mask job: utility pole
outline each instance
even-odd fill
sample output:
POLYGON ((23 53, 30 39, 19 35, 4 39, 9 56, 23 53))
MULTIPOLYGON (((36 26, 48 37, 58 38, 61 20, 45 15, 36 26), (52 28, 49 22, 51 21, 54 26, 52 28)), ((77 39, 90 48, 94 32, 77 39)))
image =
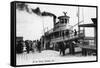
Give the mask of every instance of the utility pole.
POLYGON ((43 28, 43 36, 44 34, 43 41, 43 45, 42 43, 44 50, 45 48, 45 33, 44 22, 44 18, 42 18, 42 22, 43 28))

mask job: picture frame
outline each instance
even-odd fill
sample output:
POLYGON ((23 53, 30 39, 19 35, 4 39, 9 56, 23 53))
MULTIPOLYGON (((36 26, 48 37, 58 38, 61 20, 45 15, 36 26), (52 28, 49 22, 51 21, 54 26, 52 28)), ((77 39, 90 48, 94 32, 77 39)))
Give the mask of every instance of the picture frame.
POLYGON ((10 65, 15 67, 26 66, 33 66, 46 65, 63 64, 80 63, 93 62, 97 62, 98 60, 98 18, 98 6, 86 5, 67 4, 49 3, 37 2, 19 1, 14 1, 12 2, 11 3, 11 45, 11 61, 10 65))

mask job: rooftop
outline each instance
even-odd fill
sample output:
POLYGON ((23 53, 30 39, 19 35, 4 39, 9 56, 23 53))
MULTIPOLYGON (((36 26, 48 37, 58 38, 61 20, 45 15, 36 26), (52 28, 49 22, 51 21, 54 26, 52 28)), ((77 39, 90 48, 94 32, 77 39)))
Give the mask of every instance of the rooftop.
POLYGON ((58 19, 67 18, 71 18, 68 16, 59 16, 58 19))

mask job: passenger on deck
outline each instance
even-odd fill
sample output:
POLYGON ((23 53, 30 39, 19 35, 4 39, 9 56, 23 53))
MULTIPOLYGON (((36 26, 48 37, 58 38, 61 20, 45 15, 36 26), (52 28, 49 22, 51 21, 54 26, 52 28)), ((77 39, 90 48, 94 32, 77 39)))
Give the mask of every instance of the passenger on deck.
POLYGON ((77 32, 75 28, 74 30, 74 36, 78 35, 77 34, 77 32))

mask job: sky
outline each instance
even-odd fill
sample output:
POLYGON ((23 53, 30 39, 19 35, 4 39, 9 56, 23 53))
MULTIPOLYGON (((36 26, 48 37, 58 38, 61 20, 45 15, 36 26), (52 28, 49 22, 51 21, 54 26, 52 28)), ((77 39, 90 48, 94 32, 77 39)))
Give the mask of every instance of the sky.
MULTIPOLYGON (((40 38, 44 33, 45 32, 48 30, 52 29, 53 27, 53 17, 49 16, 41 16, 37 15, 34 13, 29 13, 26 11, 25 10, 21 11, 17 9, 16 10, 16 24, 17 22, 16 28, 17 34, 15 35, 19 36, 23 36, 24 38, 24 40, 35 40, 40 38)), ((69 25, 73 26, 74 25, 78 23, 78 19, 77 15, 78 11, 78 7, 74 6, 64 6, 54 5, 50 5, 34 4, 28 4, 29 9, 33 8, 34 9, 38 7, 40 8, 41 12, 45 11, 55 14, 57 17, 60 16, 64 15, 63 12, 67 12, 67 14, 70 18, 69 21, 69 25)), ((91 20, 91 18, 96 18, 96 8, 86 7, 80 7, 79 20, 82 21, 84 20, 85 21, 81 23, 93 23, 91 20)), ((93 36, 94 34, 94 29, 92 28, 84 28, 88 31, 85 32, 87 36, 93 36)), ((73 29, 77 29, 77 26, 73 28, 73 29)), ((32 12, 31 10, 28 11, 32 12)), ((55 20, 58 21, 58 19, 55 20)))

